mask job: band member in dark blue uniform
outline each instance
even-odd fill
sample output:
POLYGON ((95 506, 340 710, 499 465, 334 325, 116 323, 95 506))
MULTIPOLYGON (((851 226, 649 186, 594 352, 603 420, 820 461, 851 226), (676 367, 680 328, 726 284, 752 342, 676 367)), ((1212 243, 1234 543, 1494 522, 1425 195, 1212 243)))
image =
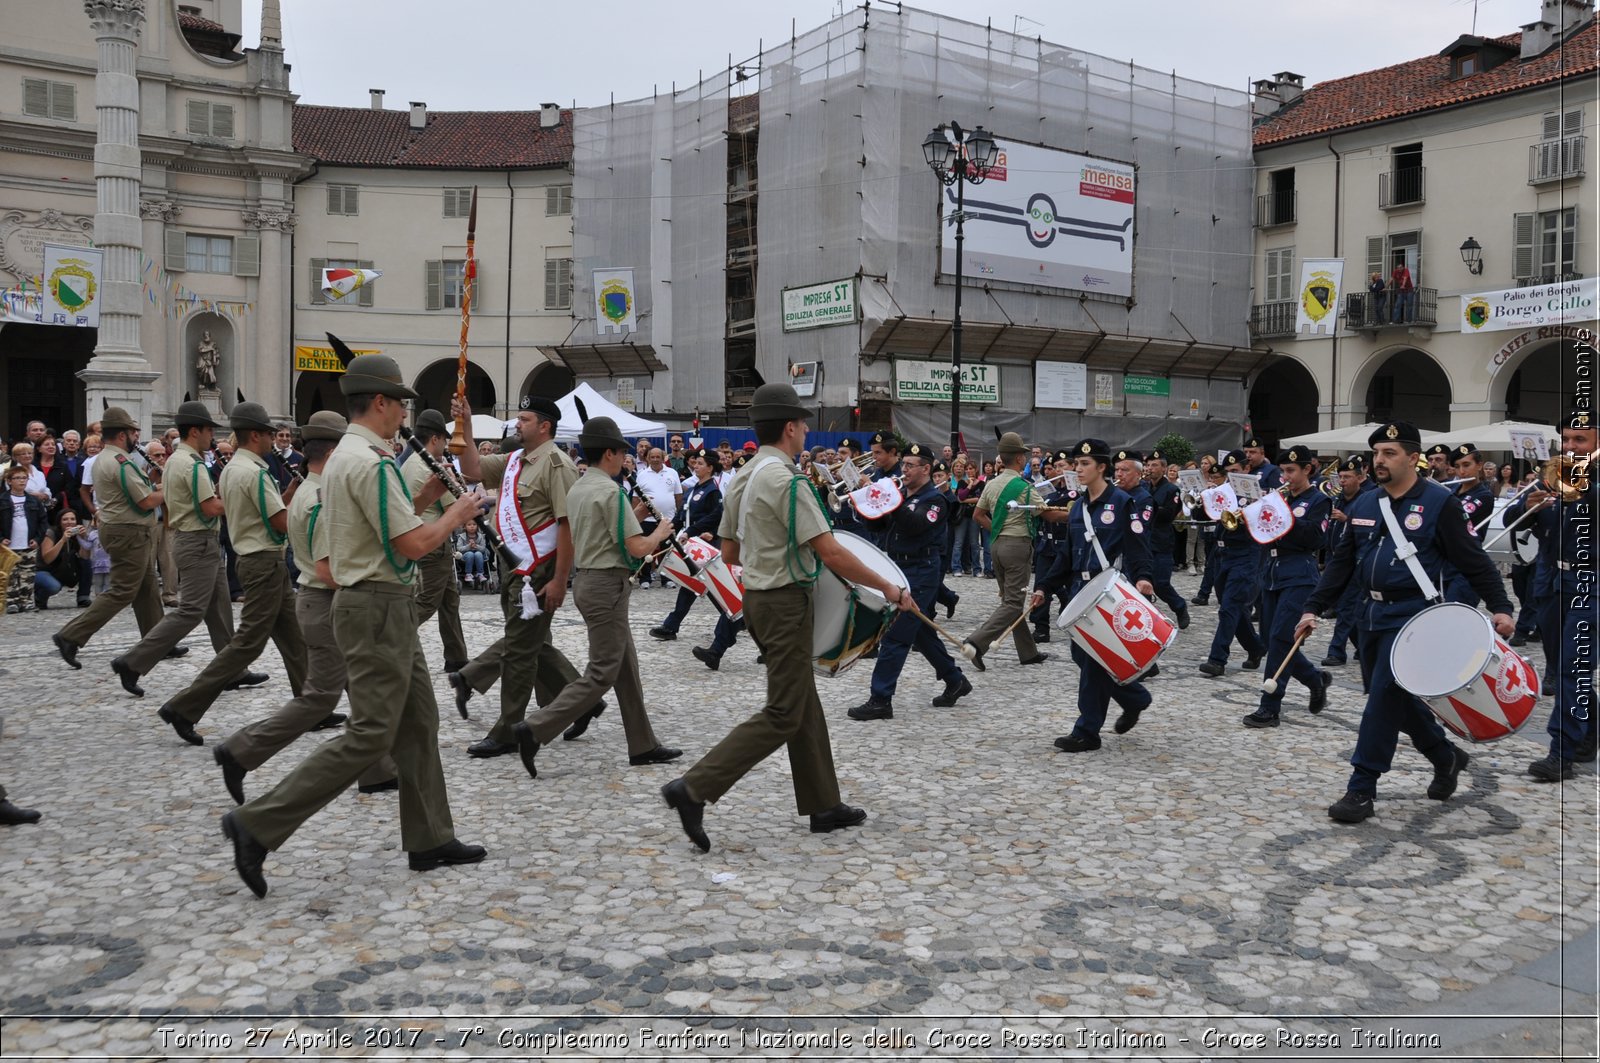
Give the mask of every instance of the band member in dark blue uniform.
MULTIPOLYGON (((1552 624, 1560 630, 1555 680, 1555 705, 1546 729, 1552 738, 1547 756, 1528 765, 1528 774, 1539 781, 1556 782, 1574 777, 1573 762, 1593 762, 1596 756, 1595 697, 1596 640, 1600 631, 1600 582, 1597 578, 1596 512, 1600 502, 1600 468, 1589 464, 1584 475, 1575 469, 1564 472, 1561 478, 1569 486, 1558 496, 1537 488, 1525 498, 1527 509, 1548 509, 1555 524, 1552 563, 1556 604, 1552 624)), ((1582 461, 1599 459, 1595 413, 1578 408, 1562 421, 1562 451, 1582 461)))
MULTIPOLYGON (((1266 644, 1265 673, 1274 677, 1291 649, 1304 602, 1318 582, 1319 574, 1315 553, 1325 539, 1331 500, 1310 483, 1312 453, 1304 448, 1291 448, 1277 456, 1286 501, 1294 523, 1286 535, 1267 546, 1262 579, 1262 637, 1266 644)), ((1315 667, 1301 651, 1295 648, 1288 668, 1271 693, 1263 690, 1257 710, 1242 720, 1247 728, 1277 727, 1286 682, 1291 676, 1310 689, 1309 712, 1320 713, 1325 705, 1331 676, 1315 667)))
POLYGON ((1279 468, 1267 460, 1264 442, 1259 437, 1251 436, 1244 442, 1242 450, 1244 467, 1243 471, 1258 476, 1263 493, 1277 488, 1281 483, 1279 468))
POLYGON ((1442 482, 1452 478, 1451 464, 1452 452, 1450 447, 1439 442, 1429 447, 1426 452, 1429 477, 1435 481, 1442 482))
POLYGON ((1553 697, 1556 692, 1561 640, 1560 604, 1558 600, 1559 570, 1556 563, 1560 552, 1560 521, 1558 512, 1548 502, 1529 513, 1528 495, 1524 495, 1507 506, 1502 515, 1503 525, 1508 527, 1520 523, 1520 527, 1530 529, 1538 548, 1527 588, 1546 661, 1542 677, 1541 695, 1553 697))
MULTIPOLYGON (((930 615, 940 583, 951 508, 945 496, 931 481, 934 452, 930 446, 920 443, 909 446, 901 463, 905 500, 899 508, 876 523, 884 528, 884 550, 903 570, 912 597, 925 615, 930 615)), ((932 664, 938 678, 945 683, 944 691, 931 701, 934 706, 949 707, 973 688, 932 628, 910 613, 899 614, 880 643, 868 701, 847 711, 852 720, 893 719, 892 697, 910 649, 915 648, 932 664)))
MULTIPOLYGON (((871 535, 868 526, 856 513, 852 504, 846 499, 837 513, 830 514, 836 531, 848 531, 870 539, 871 535)), ((870 464, 866 470, 861 469, 860 463, 854 460, 865 453, 860 443, 853 438, 847 436, 835 447, 841 465, 846 462, 855 463, 862 479, 871 479, 870 464)), ((845 479, 841 468, 834 470, 839 479, 845 479)))
MULTIPOLYGON (((1455 477, 1467 481, 1456 486, 1455 490, 1462 503, 1470 525, 1481 527, 1474 533, 1481 543, 1489 532, 1489 520, 1494 508, 1493 489, 1482 480, 1482 459, 1476 447, 1468 442, 1454 448, 1450 454, 1455 477)), ((1446 600, 1476 606, 1481 602, 1468 581, 1448 564, 1444 572, 1446 600)))
MULTIPOLYGON (((716 545, 715 533, 722 515, 722 495, 713 477, 709 458, 703 449, 688 451, 684 459, 695 479, 682 493, 679 509, 672 523, 691 537, 716 545)), ((693 591, 680 587, 674 608, 660 625, 649 630, 652 637, 666 641, 675 640, 683 620, 698 597, 693 591)))
MULTIPOLYGON (((1041 522, 1035 542, 1034 575, 1036 585, 1050 572, 1060 552, 1066 548, 1066 525, 1059 522, 1041 522)), ((1053 595, 1054 601, 1048 600, 1030 611, 1029 622, 1032 626, 1034 643, 1047 643, 1051 641, 1051 620, 1067 602, 1066 590, 1063 586, 1053 595)), ((1044 498, 1044 505, 1065 507, 1072 503, 1076 495, 1065 487, 1064 479, 1051 479, 1050 487, 1044 498)), ((1042 474, 1046 477, 1056 477, 1072 467, 1072 458, 1064 451, 1058 451, 1047 459, 1042 474)))
POLYGON ((1180 628, 1186 628, 1191 624, 1187 603, 1171 584, 1176 536, 1173 524, 1181 510, 1181 496, 1177 485, 1167 480, 1167 462, 1159 450, 1151 450, 1145 461, 1147 485, 1151 495, 1151 511, 1147 525, 1152 564, 1152 582, 1156 596, 1172 610, 1180 628))
MULTIPOLYGON (((1338 470, 1341 495, 1332 502, 1324 552, 1325 558, 1331 558, 1337 550, 1340 541, 1348 532, 1348 508, 1360 494, 1377 486, 1366 475, 1366 464, 1360 456, 1353 456, 1340 463, 1338 470)), ((1351 581, 1338 601, 1335 611, 1336 618, 1333 632, 1325 657, 1320 661, 1323 667, 1343 666, 1347 663, 1346 648, 1355 638, 1354 625, 1365 598, 1356 581, 1351 581)))
MULTIPOLYGON (((1069 598, 1095 576, 1120 560, 1122 572, 1145 595, 1151 595, 1149 549, 1137 526, 1141 520, 1130 497, 1105 479, 1111 467, 1110 447, 1099 439, 1084 439, 1073 450, 1081 488, 1076 505, 1065 523, 1070 534, 1050 574, 1037 586, 1030 602, 1036 608, 1059 586, 1067 586, 1069 598)), ((1120 686, 1103 667, 1074 643, 1070 655, 1079 668, 1078 705, 1079 715, 1070 734, 1056 738, 1055 747, 1066 752, 1092 751, 1101 748, 1100 732, 1110 704, 1114 699, 1122 710, 1113 730, 1120 735, 1132 729, 1152 700, 1148 691, 1139 681, 1120 686)))
MULTIPOLYGON (((1243 669, 1252 670, 1259 667, 1264 648, 1251 621, 1251 610, 1258 593, 1262 553, 1241 517, 1232 531, 1223 526, 1220 544, 1214 552, 1219 606, 1217 624, 1208 658, 1198 667, 1202 673, 1212 677, 1221 676, 1225 670, 1231 644, 1236 639, 1247 654, 1243 669)), ((1232 450, 1222 463, 1226 472, 1242 472, 1243 453, 1232 450)), ((1276 466, 1271 466, 1274 476, 1278 473, 1276 466)))
POLYGON ((1465 575, 1492 610, 1495 630, 1504 638, 1513 634, 1512 608, 1497 568, 1471 533, 1460 500, 1447 488, 1418 476, 1416 459, 1421 450, 1420 431, 1410 423, 1390 422, 1371 434, 1374 471, 1380 489, 1359 495, 1348 512, 1350 527, 1306 604, 1295 634, 1315 628, 1318 617, 1332 607, 1352 579, 1357 579, 1369 598, 1358 626, 1363 677, 1369 693, 1360 725, 1346 795, 1327 809, 1330 818, 1354 824, 1371 817, 1379 777, 1389 769, 1402 731, 1435 767, 1427 795, 1434 800, 1447 800, 1454 792, 1469 755, 1446 740, 1445 731, 1426 706, 1396 683, 1390 664, 1391 648, 1401 627, 1431 604, 1404 557, 1414 555, 1437 594, 1440 571, 1447 560, 1465 575), (1390 501, 1393 517, 1407 543, 1402 549, 1391 533, 1380 503, 1390 501))

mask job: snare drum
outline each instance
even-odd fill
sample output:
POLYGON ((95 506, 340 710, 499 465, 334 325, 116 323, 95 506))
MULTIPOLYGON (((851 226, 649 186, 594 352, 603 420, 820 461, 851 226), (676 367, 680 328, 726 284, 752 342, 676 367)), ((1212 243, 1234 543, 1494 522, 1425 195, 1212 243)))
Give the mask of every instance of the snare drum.
MULTIPOLYGON (((813 639, 813 668, 818 674, 830 677, 839 675, 877 646, 895 618, 895 608, 875 590, 849 583, 824 568, 817 579, 814 606, 813 639)), ((908 587, 909 582, 900 568, 887 554, 863 538, 848 532, 834 531, 834 537, 838 544, 875 572, 897 586, 908 587)))
POLYGON ((1472 743, 1495 741, 1516 733, 1530 719, 1540 697, 1540 678, 1536 670, 1495 632, 1490 618, 1478 609, 1461 603, 1442 603, 1423 610, 1410 619, 1394 639, 1389 663, 1397 685, 1423 702, 1447 729, 1472 743))
POLYGON ((730 621, 742 620, 744 590, 739 576, 719 555, 706 563, 702 570, 706 596, 720 613, 730 621))
POLYGON ((676 584, 696 595, 704 594, 708 590, 704 576, 706 567, 714 561, 720 562, 720 550, 709 543, 697 538, 689 538, 683 544, 683 550, 692 560, 699 571, 699 575, 692 573, 676 550, 668 550, 663 556, 659 567, 662 574, 676 584))
POLYGON ((1176 637, 1177 627, 1150 604, 1118 570, 1108 569, 1090 580, 1069 602, 1057 618, 1057 626, 1068 631, 1074 643, 1102 666, 1118 685, 1128 685, 1146 674, 1176 637))

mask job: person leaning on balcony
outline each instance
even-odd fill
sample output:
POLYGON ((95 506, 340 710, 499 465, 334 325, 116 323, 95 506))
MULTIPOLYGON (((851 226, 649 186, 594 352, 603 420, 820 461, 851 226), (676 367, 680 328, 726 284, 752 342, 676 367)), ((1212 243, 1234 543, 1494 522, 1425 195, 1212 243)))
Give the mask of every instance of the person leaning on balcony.
POLYGON ((1396 265, 1391 273, 1392 307, 1392 323, 1410 322, 1415 316, 1415 286, 1411 275, 1406 265, 1402 262, 1396 265))
POLYGON ((1373 271, 1369 283, 1370 308, 1368 317, 1370 321, 1380 322, 1385 319, 1385 296, 1386 288, 1382 273, 1378 271, 1373 271))

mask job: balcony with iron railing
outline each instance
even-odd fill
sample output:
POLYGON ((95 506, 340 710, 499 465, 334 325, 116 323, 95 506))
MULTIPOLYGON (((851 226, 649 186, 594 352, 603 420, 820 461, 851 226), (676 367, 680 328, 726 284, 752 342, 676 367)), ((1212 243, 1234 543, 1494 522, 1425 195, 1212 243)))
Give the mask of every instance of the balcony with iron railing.
POLYGON ((1543 274, 1516 278, 1515 286, 1519 288, 1533 287, 1570 282, 1583 279, 1583 273, 1570 272, 1552 273, 1543 274))
POLYGON ((1418 166, 1396 169, 1380 174, 1379 205, 1381 209, 1419 206, 1424 203, 1425 181, 1425 167, 1418 166))
POLYGON ((1584 162, 1587 138, 1581 135, 1548 140, 1529 146, 1529 184, 1535 185, 1580 177, 1584 175, 1584 162))
POLYGON ((1346 327, 1352 330, 1369 331, 1396 328, 1423 327, 1431 328, 1437 326, 1437 306, 1438 294, 1436 289, 1418 287, 1401 303, 1398 292, 1387 291, 1376 297, 1368 291, 1346 294, 1345 313, 1346 327))
POLYGON ((1256 225, 1260 228, 1268 228, 1295 224, 1297 220, 1297 192, 1291 191, 1284 193, 1274 193, 1257 197, 1256 225))
POLYGON ((1296 303, 1292 301, 1282 301, 1254 305, 1251 312, 1249 327, 1253 337, 1260 339, 1288 336, 1294 335, 1296 322, 1296 303))

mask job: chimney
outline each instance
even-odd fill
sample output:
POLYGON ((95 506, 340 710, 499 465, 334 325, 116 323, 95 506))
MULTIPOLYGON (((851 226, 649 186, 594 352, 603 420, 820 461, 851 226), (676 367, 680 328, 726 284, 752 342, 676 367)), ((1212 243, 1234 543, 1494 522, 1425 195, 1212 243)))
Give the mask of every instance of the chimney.
POLYGON ((1274 79, 1260 79, 1253 83, 1254 94, 1253 115, 1256 120, 1264 119, 1275 113, 1280 108, 1282 101, 1279 95, 1279 85, 1274 79))
POLYGON ((1300 97, 1304 92, 1303 76, 1285 70, 1274 75, 1278 88, 1278 93, 1281 105, 1287 105, 1300 97))
POLYGON ((417 101, 410 101, 410 115, 409 128, 413 131, 420 131, 426 128, 427 120, 427 111, 425 102, 417 101))
POLYGON ((540 127, 545 129, 557 127, 560 123, 560 108, 558 104, 552 103, 541 103, 540 127))
POLYGON ((379 111, 383 110, 383 103, 386 90, 374 88, 369 90, 370 98, 370 105, 372 110, 379 111))
POLYGON ((1589 0, 1542 0, 1540 20, 1522 26, 1520 57, 1524 60, 1538 56, 1589 22, 1593 17, 1593 10, 1589 0))

